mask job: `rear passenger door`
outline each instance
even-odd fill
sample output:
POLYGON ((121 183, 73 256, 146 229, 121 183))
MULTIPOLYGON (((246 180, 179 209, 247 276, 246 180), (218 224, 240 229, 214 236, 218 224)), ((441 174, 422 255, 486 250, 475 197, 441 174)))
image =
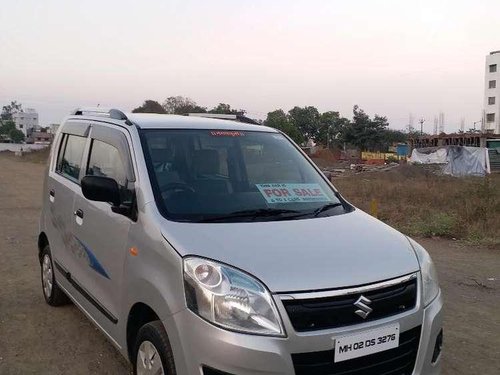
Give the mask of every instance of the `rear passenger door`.
MULTIPOLYGON (((74 278, 80 284, 86 298, 85 307, 108 332, 113 332, 115 325, 119 318, 120 306, 120 301, 124 263, 127 251, 128 234, 132 221, 129 217, 119 213, 114 213, 110 203, 87 200, 80 191, 75 197, 74 207, 75 215, 73 222, 73 230, 75 238, 81 250, 86 255, 86 262, 81 262, 78 269, 74 271, 74 278)), ((135 180, 127 138, 124 130, 96 124, 91 124, 89 149, 85 174, 109 177, 115 179, 119 185, 123 201, 133 201, 133 181, 135 180)))
MULTIPOLYGON (((45 226, 55 266, 57 271, 66 270, 70 272, 78 265, 78 254, 74 251, 72 229, 74 196, 81 191, 80 184, 83 156, 85 152, 88 131, 90 123, 70 122, 65 124, 59 138, 55 160, 49 171, 44 199, 48 208, 45 217, 45 226)), ((67 290, 69 286, 68 281, 63 277, 57 277, 58 282, 67 290)))

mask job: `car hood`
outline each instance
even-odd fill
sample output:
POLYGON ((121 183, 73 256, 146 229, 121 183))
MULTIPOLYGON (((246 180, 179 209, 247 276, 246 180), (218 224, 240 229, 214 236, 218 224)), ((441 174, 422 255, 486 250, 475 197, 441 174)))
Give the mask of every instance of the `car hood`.
POLYGON ((241 269, 257 277, 273 292, 285 292, 308 291, 356 286, 389 279, 417 271, 419 266, 416 256, 407 238, 399 232, 360 210, 334 216, 296 220, 261 222, 226 223, 183 223, 164 220, 161 229, 163 235, 167 240, 181 255, 196 255, 223 262, 241 269))

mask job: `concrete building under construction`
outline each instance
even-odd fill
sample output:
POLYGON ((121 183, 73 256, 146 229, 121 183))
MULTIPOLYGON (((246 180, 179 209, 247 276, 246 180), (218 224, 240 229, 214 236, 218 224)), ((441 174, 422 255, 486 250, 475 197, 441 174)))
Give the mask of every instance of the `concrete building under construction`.
POLYGON ((500 135, 500 50, 492 52, 486 57, 485 70, 485 87, 484 96, 483 127, 485 131, 490 131, 500 135))
POLYGON ((460 133, 432 135, 425 135, 412 138, 408 141, 411 149, 420 148, 450 146, 458 146, 481 147, 488 147, 488 140, 500 140, 500 134, 485 133, 478 132, 474 133, 460 133))

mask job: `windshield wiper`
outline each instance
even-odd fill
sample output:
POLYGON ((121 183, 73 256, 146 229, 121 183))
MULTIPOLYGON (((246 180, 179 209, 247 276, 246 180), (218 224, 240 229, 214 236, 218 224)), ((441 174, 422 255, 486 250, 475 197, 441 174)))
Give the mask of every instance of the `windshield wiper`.
POLYGON ((237 211, 224 215, 212 217, 208 217, 204 219, 199 220, 199 222, 211 222, 222 221, 230 219, 241 218, 250 218, 267 217, 280 216, 283 214, 296 214, 300 213, 299 211, 287 209, 263 208, 259 209, 256 209, 237 211))
POLYGON ((317 209, 312 213, 313 217, 316 217, 321 213, 328 210, 336 207, 343 206, 343 204, 339 202, 335 203, 329 203, 322 206, 317 209))

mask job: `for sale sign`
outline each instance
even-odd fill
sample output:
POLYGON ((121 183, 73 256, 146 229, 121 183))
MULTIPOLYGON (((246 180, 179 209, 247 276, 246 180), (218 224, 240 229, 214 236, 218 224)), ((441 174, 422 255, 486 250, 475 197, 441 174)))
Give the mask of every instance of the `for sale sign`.
POLYGON ((277 183, 272 183, 270 184, 256 184, 256 186, 268 203, 286 203, 309 202, 326 202, 331 201, 318 184, 300 184, 277 183))

